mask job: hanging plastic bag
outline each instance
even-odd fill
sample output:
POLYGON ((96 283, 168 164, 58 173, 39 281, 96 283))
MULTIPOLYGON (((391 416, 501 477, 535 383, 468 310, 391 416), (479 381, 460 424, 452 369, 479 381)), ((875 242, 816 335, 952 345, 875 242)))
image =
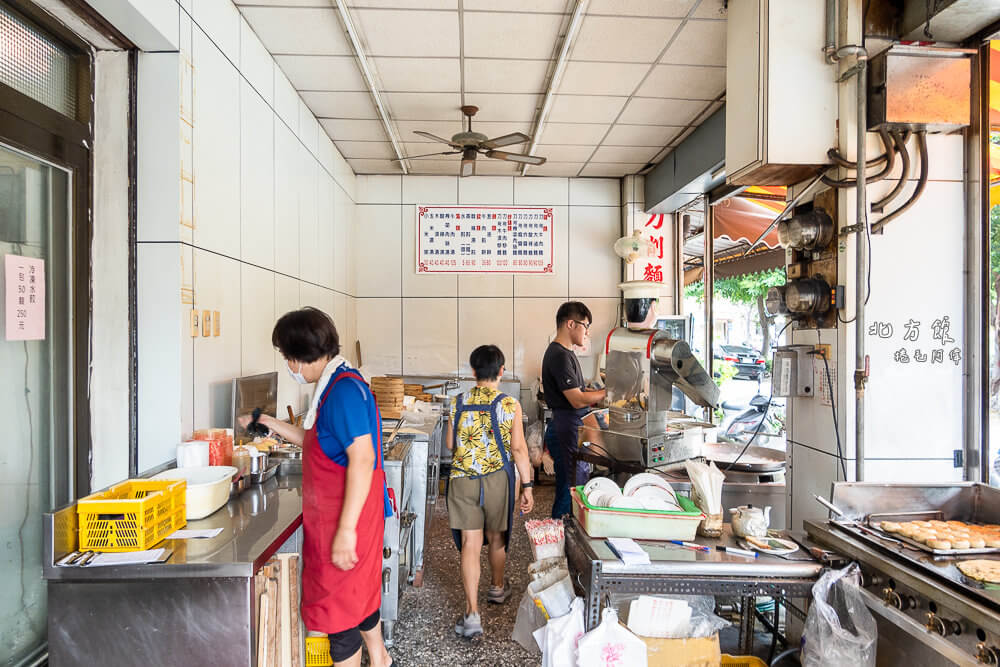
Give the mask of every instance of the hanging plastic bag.
POLYGON ((542 667, 577 667, 577 644, 584 631, 583 598, 576 597, 573 602, 569 613, 561 617, 550 619, 548 623, 533 634, 542 652, 542 667))
POLYGON ((611 608, 604 608, 602 615, 602 621, 595 629, 581 637, 578 644, 578 667, 645 667, 647 663, 647 649, 645 643, 619 623, 617 613, 611 608))
POLYGON ((535 421, 526 428, 525 437, 528 450, 530 463, 534 467, 542 465, 542 454, 544 450, 544 424, 540 421, 535 421))
POLYGON ((859 566, 855 563, 844 569, 827 571, 813 587, 813 603, 809 611, 805 625, 802 663, 804 667, 820 667, 828 665, 850 665, 854 667, 874 667, 876 656, 877 629, 875 620, 865 603, 858 585, 860 574, 859 566))

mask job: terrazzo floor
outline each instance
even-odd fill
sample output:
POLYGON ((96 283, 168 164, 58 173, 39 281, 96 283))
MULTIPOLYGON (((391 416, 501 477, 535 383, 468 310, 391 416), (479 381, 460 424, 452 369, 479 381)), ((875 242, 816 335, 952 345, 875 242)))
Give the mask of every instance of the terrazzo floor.
POLYGON ((459 555, 449 530, 445 499, 441 497, 437 500, 424 554, 424 575, 422 588, 407 586, 401 600, 400 618, 395 627, 395 646, 389 651, 399 667, 467 665, 536 665, 541 663, 510 638, 518 606, 528 582, 527 567, 531 560, 531 552, 523 526, 525 519, 544 518, 550 514, 554 492, 553 486, 540 486, 535 489, 535 508, 530 515, 519 516, 515 511, 515 524, 508 556, 506 572, 513 591, 512 597, 503 605, 486 604, 485 598, 489 583, 489 566, 483 549, 480 591, 480 603, 484 635, 480 640, 471 642, 458 637, 454 631, 455 622, 464 611, 464 597, 460 578, 459 555))

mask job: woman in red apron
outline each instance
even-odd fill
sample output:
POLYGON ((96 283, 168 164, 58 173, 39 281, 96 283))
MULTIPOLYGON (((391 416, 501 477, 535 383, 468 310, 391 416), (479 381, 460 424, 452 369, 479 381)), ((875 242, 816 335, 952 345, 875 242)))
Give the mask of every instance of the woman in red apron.
MULTIPOLYGON (((382 465, 380 415, 368 385, 339 354, 339 339, 332 320, 319 310, 306 308, 282 315, 273 329, 272 342, 285 358, 289 373, 300 384, 317 382, 315 394, 301 434, 303 450, 303 526, 304 530, 301 615, 307 630, 328 634, 334 665, 360 666, 362 642, 367 646, 372 666, 385 667, 393 663, 383 643, 379 618, 384 519, 392 513, 382 465)), ((283 435, 287 423, 274 429, 283 435)))

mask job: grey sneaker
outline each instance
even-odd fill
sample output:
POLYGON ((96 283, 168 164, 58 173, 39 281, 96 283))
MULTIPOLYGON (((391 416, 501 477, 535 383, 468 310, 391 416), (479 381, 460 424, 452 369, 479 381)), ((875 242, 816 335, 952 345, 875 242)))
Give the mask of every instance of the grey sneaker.
POLYGON ((508 600, 512 595, 512 591, 508 580, 506 578, 502 587, 500 588, 490 586, 487 596, 487 602, 495 604, 502 604, 508 600))
POLYGON ((462 617, 456 623, 455 630, 458 635, 467 639, 474 639, 482 636, 483 632, 480 614, 474 613, 462 617))

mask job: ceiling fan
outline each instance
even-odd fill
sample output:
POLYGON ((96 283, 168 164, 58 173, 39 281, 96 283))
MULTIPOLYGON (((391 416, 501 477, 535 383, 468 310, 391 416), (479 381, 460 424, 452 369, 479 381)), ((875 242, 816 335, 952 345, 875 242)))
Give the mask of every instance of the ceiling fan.
POLYGON ((467 130, 456 134, 449 140, 424 131, 414 131, 419 135, 437 142, 446 144, 457 150, 406 157, 405 159, 415 159, 443 155, 462 154, 460 173, 461 177, 471 176, 475 174, 476 157, 480 154, 490 158, 537 166, 545 163, 546 158, 530 155, 495 150, 501 147, 525 143, 532 139, 527 135, 517 132, 490 139, 486 135, 472 131, 472 117, 480 110, 475 106, 468 105, 459 107, 468 120, 467 130))

